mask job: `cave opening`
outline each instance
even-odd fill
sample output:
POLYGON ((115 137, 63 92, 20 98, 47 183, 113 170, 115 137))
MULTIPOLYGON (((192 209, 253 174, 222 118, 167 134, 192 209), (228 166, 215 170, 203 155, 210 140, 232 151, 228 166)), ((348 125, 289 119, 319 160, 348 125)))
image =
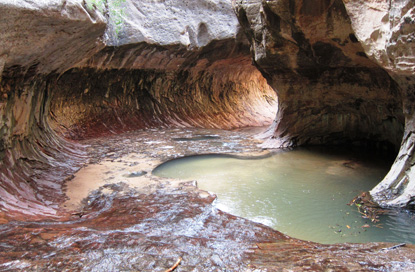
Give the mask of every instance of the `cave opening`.
POLYGON ((48 86, 51 94, 50 117, 52 128, 67 139, 78 140, 136 130, 161 127, 166 128, 182 128, 191 127, 225 129, 233 129, 247 127, 269 126, 275 117, 278 106, 277 97, 275 93, 257 69, 250 64, 247 59, 224 60, 205 70, 193 71, 134 70, 118 69, 107 70, 83 69, 72 69, 52 81, 57 82, 48 86))

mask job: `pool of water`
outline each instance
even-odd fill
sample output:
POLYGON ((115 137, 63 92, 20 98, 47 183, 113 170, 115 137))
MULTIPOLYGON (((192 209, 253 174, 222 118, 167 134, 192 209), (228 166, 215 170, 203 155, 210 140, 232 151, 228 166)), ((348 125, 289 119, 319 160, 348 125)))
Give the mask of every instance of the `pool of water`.
POLYGON ((162 164, 152 172, 156 175, 166 177, 197 181, 200 188, 214 193, 219 197, 215 205, 221 210, 265 224, 293 237, 323 243, 356 242, 383 242, 415 243, 415 231, 413 213, 395 212, 381 216, 380 222, 374 223, 360 215, 356 208, 347 205, 355 196, 374 187, 385 176, 392 162, 379 156, 371 156, 346 150, 308 149, 276 153, 265 157, 250 159, 219 155, 204 155, 181 158, 162 164))

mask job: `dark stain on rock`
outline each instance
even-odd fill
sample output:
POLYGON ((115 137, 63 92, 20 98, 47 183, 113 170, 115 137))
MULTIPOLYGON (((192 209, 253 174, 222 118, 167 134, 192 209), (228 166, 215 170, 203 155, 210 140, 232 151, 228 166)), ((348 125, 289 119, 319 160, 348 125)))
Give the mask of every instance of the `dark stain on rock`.
POLYGON ((281 18, 271 10, 267 4, 265 3, 263 7, 263 10, 265 15, 265 19, 270 26, 272 26, 272 31, 278 33, 281 31, 280 26, 280 24, 281 18))
POLYGON ((330 5, 331 1, 332 0, 322 0, 324 1, 316 0, 309 0, 307 1, 302 1, 301 14, 312 16, 320 16, 324 14, 327 10, 330 5))
POLYGON ((350 62, 349 58, 345 56, 341 49, 328 43, 320 42, 316 42, 316 43, 312 45, 314 56, 316 59, 317 64, 323 66, 338 66, 346 64, 350 62))
POLYGON ((354 33, 350 33, 349 35, 349 39, 350 39, 352 43, 358 43, 359 42, 357 38, 354 33))
POLYGON ((361 57, 368 58, 368 57, 365 52, 357 52, 356 55, 361 57))

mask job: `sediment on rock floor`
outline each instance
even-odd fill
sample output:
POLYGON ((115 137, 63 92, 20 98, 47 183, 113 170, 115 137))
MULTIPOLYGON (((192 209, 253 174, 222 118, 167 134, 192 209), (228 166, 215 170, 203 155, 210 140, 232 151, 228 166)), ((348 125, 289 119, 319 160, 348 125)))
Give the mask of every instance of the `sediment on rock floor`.
MULTIPOLYGON (((64 220, 33 222, 14 221, 0 226, 0 262, 0 269, 30 271, 68 269, 76 271, 122 270, 131 271, 165 271, 181 258, 177 271, 204 271, 212 269, 236 271, 271 270, 291 269, 295 271, 321 271, 328 270, 371 271, 378 268, 388 271, 414 269, 410 260, 415 249, 412 245, 394 248, 394 244, 382 243, 322 245, 290 238, 266 226, 216 210, 212 204, 216 196, 196 188, 193 181, 174 181, 145 174, 145 178, 151 181, 147 186, 137 188, 128 181, 135 178, 124 178, 123 183, 117 180, 118 172, 111 172, 114 168, 106 169, 108 177, 115 176, 89 194, 77 209, 64 220)), ((226 145, 216 146, 213 140, 201 141, 200 146, 190 142, 186 143, 175 141, 176 137, 187 138, 206 133, 201 129, 146 129, 117 135, 89 139, 81 143, 90 146, 87 151, 92 163, 86 168, 106 162, 122 167, 124 172, 135 167, 143 167, 181 155, 199 154, 201 149, 208 151, 213 150, 228 154, 251 153, 259 152, 258 141, 252 138, 252 132, 236 131, 218 131, 217 135, 226 145), (166 146, 174 147, 166 150, 166 146)))

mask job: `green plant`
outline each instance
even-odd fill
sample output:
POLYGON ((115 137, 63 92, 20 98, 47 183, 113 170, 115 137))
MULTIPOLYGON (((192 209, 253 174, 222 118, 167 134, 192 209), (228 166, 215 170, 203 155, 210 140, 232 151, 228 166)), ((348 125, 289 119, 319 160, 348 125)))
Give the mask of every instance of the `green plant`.
POLYGON ((86 5, 89 10, 92 10, 97 9, 101 12, 104 13, 105 7, 106 3, 107 5, 107 0, 86 0, 86 5))
POLYGON ((89 10, 94 10, 96 9, 108 16, 108 21, 114 28, 115 33, 117 38, 121 30, 124 22, 123 17, 125 15, 125 11, 122 5, 127 0, 85 0, 86 5, 89 10))

